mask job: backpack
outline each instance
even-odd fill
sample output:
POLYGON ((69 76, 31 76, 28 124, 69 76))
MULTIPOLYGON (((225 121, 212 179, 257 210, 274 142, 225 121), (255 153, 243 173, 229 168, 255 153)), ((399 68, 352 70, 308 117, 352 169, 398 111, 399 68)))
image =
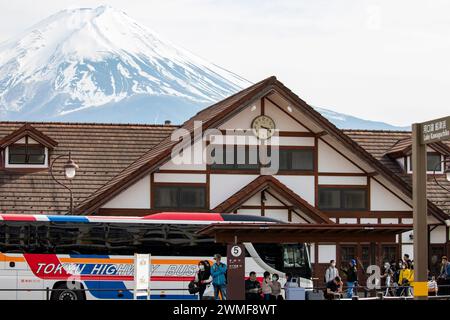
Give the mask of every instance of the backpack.
POLYGON ((188 285, 188 290, 190 294, 195 294, 199 292, 200 291, 199 287, 198 287, 196 282, 193 280, 191 280, 188 285))

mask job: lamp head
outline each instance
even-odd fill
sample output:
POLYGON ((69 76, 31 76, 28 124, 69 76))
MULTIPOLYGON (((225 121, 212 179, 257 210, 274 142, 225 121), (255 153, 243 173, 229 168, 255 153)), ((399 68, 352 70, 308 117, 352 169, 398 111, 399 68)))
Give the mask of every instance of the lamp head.
POLYGON ((74 178, 76 174, 76 171, 79 167, 73 160, 69 158, 69 159, 65 165, 64 166, 64 170, 66 178, 70 180, 74 178))

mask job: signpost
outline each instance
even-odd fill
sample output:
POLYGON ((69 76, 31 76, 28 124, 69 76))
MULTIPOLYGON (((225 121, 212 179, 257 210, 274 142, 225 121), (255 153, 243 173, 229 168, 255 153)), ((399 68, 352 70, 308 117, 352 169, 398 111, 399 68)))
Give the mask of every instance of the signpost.
POLYGON ((450 116, 422 123, 413 124, 412 129, 412 157, 413 179, 413 220, 414 228, 413 232, 414 236, 414 295, 416 299, 427 299, 428 293, 427 283, 428 277, 428 235, 427 212, 427 145, 429 143, 450 139, 450 116))
POLYGON ((151 265, 150 261, 151 255, 149 254, 135 254, 134 257, 134 297, 135 301, 139 296, 144 296, 148 299, 150 299, 150 287, 151 265))
POLYGON ((245 247, 241 244, 233 244, 227 246, 227 265, 228 269, 227 274, 227 299, 232 300, 245 300, 245 247))

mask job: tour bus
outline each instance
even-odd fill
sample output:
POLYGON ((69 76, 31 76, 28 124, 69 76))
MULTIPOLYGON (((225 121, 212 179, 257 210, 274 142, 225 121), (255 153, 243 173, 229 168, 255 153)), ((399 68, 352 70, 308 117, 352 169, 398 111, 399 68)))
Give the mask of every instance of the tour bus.
MULTIPOLYGON (((0 215, 0 299, 43 299, 66 300, 103 299, 133 299, 134 275, 134 253, 151 253, 151 299, 199 299, 196 295, 188 294, 188 284, 194 278, 199 260, 207 260, 212 264, 214 254, 220 253, 226 264, 226 245, 215 242, 213 238, 201 236, 196 232, 212 223, 228 223, 232 222, 247 223, 275 223, 280 222, 269 218, 232 214, 164 212, 142 217, 43 215, 26 215, 6 214, 0 215)), ((290 273, 297 278, 301 287, 312 287, 311 270, 308 245, 302 243, 280 244, 259 244, 245 243, 246 255, 246 276, 251 271, 255 271, 260 279, 265 271, 279 274, 283 285, 286 273, 290 273)))

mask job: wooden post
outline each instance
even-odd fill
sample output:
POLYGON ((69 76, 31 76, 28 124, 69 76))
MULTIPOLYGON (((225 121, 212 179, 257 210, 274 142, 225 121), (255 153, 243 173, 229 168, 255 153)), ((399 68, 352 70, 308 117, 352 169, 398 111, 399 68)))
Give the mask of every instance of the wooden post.
POLYGON ((412 160, 413 182, 413 221, 414 227, 413 231, 414 243, 414 281, 417 285, 414 291, 415 299, 427 299, 427 296, 423 296, 419 291, 419 285, 427 282, 428 264, 428 236, 427 213, 427 165, 426 144, 423 144, 421 139, 422 131, 420 124, 413 124, 412 129, 412 160))

